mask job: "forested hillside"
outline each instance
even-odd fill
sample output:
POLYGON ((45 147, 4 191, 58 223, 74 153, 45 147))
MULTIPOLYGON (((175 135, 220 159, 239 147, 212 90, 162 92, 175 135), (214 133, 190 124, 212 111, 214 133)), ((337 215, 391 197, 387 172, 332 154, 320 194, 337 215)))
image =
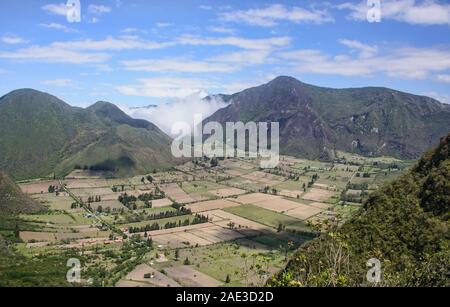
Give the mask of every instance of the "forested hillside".
POLYGON ((375 258, 381 261, 382 270, 381 281, 378 285, 385 286, 449 286, 450 250, 449 214, 450 209, 450 135, 442 139, 438 147, 425 154, 413 169, 388 185, 371 195, 357 216, 341 227, 328 223, 321 227, 328 229, 323 235, 301 247, 283 272, 272 279, 269 284, 275 286, 353 286, 368 285, 366 277, 369 268, 365 263, 370 259, 375 258))

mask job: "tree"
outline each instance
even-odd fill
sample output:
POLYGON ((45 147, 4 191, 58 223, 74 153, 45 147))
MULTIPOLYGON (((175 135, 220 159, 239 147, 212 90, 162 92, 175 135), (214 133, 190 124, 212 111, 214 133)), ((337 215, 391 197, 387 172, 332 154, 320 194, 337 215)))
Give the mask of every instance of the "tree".
POLYGON ((183 263, 185 265, 190 265, 190 261, 188 257, 187 256, 183 263))
POLYGON ((225 281, 226 284, 229 284, 231 281, 230 277, 231 276, 227 275, 225 281))
POLYGON ((20 229, 18 225, 18 224, 15 225, 14 234, 16 238, 19 238, 20 236, 20 229))
POLYGON ((142 184, 145 184, 145 178, 143 176, 141 179, 142 184))
POLYGON ((282 232, 283 230, 283 224, 281 223, 279 223, 277 230, 277 232, 282 232))
POLYGON ((148 237, 147 240, 147 245, 149 248, 153 248, 153 241, 151 237, 148 237))
POLYGON ((175 252, 175 260, 178 261, 179 259, 179 249, 176 249, 175 252))

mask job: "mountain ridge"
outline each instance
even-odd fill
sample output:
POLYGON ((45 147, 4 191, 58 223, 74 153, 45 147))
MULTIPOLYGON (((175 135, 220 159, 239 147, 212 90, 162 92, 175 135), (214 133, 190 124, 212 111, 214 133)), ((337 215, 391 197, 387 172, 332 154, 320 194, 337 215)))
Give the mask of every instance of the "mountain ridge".
POLYGON ((242 121, 274 121, 280 123, 280 145, 282 153, 307 158, 315 158, 333 159, 335 151, 345 151, 370 156, 390 155, 399 158, 416 158, 435 143, 450 130, 450 105, 445 105, 432 98, 410 94, 386 88, 374 87, 339 89, 319 87, 301 82, 292 77, 281 76, 265 84, 236 93, 227 97, 231 104, 215 113, 203 122, 216 121, 220 123, 242 121))
POLYGON ((23 179, 48 176, 54 173, 59 176, 69 173, 76 165, 92 167, 98 169, 104 168, 118 175, 132 175, 140 172, 145 173, 157 168, 163 168, 172 166, 174 161, 170 153, 170 145, 171 139, 163 132, 150 122, 131 118, 120 110, 117 106, 107 102, 99 102, 85 109, 70 106, 59 98, 46 93, 30 89, 20 89, 12 92, 0 98, 0 170, 6 171, 16 179, 23 179))

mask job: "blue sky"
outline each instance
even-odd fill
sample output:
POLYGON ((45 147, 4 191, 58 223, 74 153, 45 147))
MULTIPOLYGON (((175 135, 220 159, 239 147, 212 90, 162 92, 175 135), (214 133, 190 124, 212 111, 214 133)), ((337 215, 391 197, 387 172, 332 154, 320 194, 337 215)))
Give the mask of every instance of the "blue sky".
POLYGON ((279 1, 135 0, 81 0, 81 22, 71 23, 67 21, 65 0, 40 1, 36 0, 1 0, 0 8, 0 95, 18 88, 30 87, 57 95, 73 105, 86 106, 98 100, 105 100, 127 106, 140 106, 175 101, 194 94, 231 93, 269 81, 279 75, 289 75, 311 84, 338 88, 347 87, 382 86, 435 97, 444 102, 450 102, 450 5, 448 1, 381 0, 381 22, 369 23, 366 17, 368 8, 366 1, 279 1))

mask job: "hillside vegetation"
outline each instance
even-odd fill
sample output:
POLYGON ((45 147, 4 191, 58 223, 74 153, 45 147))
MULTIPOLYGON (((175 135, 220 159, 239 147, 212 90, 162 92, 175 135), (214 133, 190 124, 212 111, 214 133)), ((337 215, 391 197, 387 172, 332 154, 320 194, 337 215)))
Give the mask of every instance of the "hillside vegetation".
POLYGON ((4 173, 0 172, 0 256, 10 256, 11 254, 8 248, 8 240, 17 240, 17 230, 22 222, 17 217, 18 214, 29 214, 46 211, 46 208, 22 192, 18 186, 4 173))
POLYGON ((44 210, 46 208, 28 196, 24 194, 16 184, 4 173, 0 172, 0 214, 7 215, 23 213, 26 214, 35 213, 44 210))
POLYGON ((333 160, 336 150, 370 156, 391 156, 402 159, 416 159, 437 142, 450 130, 450 106, 441 103, 429 97, 419 96, 386 88, 370 87, 363 88, 337 89, 319 87, 303 83, 291 77, 278 77, 269 83, 228 96, 223 96, 224 101, 231 102, 226 108, 219 110, 204 122, 217 121, 221 123, 242 121, 247 122, 280 122, 280 148, 282 153, 312 159, 320 159, 333 160))
POLYGON ((13 91, 0 99, 0 169, 15 179, 35 178, 54 175, 58 176, 67 174, 76 167, 106 171, 115 176, 124 176, 150 172, 154 169, 170 167, 174 162, 170 150, 171 139, 154 125, 144 120, 139 120, 131 118, 114 105, 106 102, 99 102, 86 109, 72 107, 61 100, 48 94, 29 89, 13 91))
POLYGON ((424 155, 413 169, 380 190, 372 194, 356 217, 339 228, 331 223, 323 226, 328 230, 320 237, 302 246, 283 272, 272 279, 268 284, 276 286, 351 286, 370 285, 365 278, 370 268, 365 263, 370 259, 375 258, 381 261, 382 271, 380 286, 450 286, 450 245, 449 216, 450 202, 450 135, 442 139, 438 147, 424 155))

